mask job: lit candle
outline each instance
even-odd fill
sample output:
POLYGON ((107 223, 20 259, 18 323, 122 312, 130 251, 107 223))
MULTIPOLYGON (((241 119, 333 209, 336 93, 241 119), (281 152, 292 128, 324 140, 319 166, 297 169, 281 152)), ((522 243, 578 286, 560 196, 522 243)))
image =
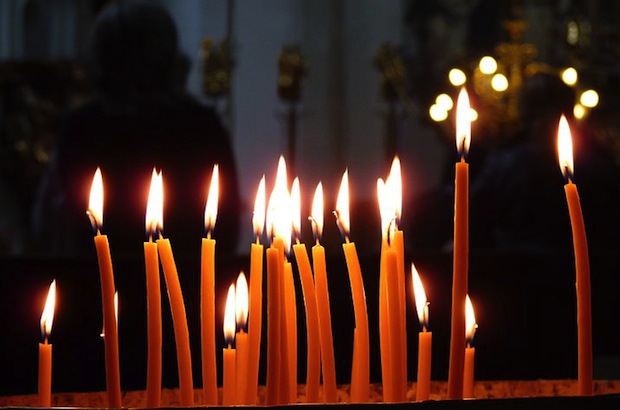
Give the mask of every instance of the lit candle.
POLYGON ((344 238, 343 249, 348 270, 353 300, 355 323, 351 380, 351 401, 355 403, 364 403, 368 401, 369 397, 369 336, 367 307, 365 291, 361 269, 356 249, 355 243, 350 241, 349 236, 350 226, 348 170, 344 170, 336 205, 335 215, 339 229, 344 238))
POLYGON ((162 212, 163 208, 160 204, 163 200, 160 181, 161 175, 153 169, 146 211, 146 230, 149 241, 144 243, 144 249, 146 280, 147 304, 147 376, 146 385, 147 407, 152 408, 160 407, 161 401, 162 366, 162 333, 161 310, 161 299, 159 261, 157 251, 157 244, 152 241, 159 229, 158 222, 163 219, 162 215, 156 215, 155 211, 162 212))
POLYGON ((429 305, 421 279, 418 272, 412 262, 411 267, 416 310, 422 330, 419 334, 418 355, 418 363, 416 393, 416 400, 421 401, 428 400, 430 395, 431 372, 432 350, 432 332, 428 332, 429 318, 429 305))
MULTIPOLYGON (((293 219, 293 230, 296 242, 293 246, 294 253, 297 261, 304 299, 306 317, 307 339, 307 362, 306 385, 306 403, 317 403, 319 398, 321 358, 319 331, 318 311, 314 279, 312 275, 312 270, 306 247, 306 245, 299 242, 300 230, 300 203, 298 191, 293 190, 291 197, 293 204, 293 212, 297 217, 293 219)), ((320 182, 317 186, 316 191, 322 190, 322 186, 320 182)))
POLYGON ((448 399, 462 399, 463 389, 463 382, 465 343, 465 301, 468 285, 468 224, 469 214, 468 210, 469 186, 469 180, 468 163, 464 160, 469 148, 471 137, 471 114, 468 95, 463 88, 459 95, 457 103, 456 126, 456 144, 460 160, 456 163, 455 178, 453 261, 453 278, 450 349, 448 384, 448 399))
POLYGON ((320 245, 320 240, 322 233, 324 218, 323 191, 321 189, 316 191, 313 201, 311 217, 313 233, 316 243, 312 249, 313 262, 317 299, 322 366, 324 397, 325 403, 337 403, 337 390, 335 364, 329 296, 325 255, 324 247, 320 245))
POLYGON ((578 395, 591 395, 593 390, 592 343, 590 277, 588 249, 585 228, 577 187, 573 182, 573 153, 571 133, 566 117, 562 116, 559 123, 558 138, 558 148, 560 168, 567 182, 564 186, 572 228, 576 275, 577 312, 578 348, 578 395))
POLYGON ((245 331, 248 317, 248 287, 245 275, 242 271, 238 276, 235 294, 235 312, 237 332, 235 336, 236 362, 236 385, 235 404, 246 404, 244 402, 246 397, 247 385, 248 353, 248 335, 245 331))
POLYGON ((228 291, 226 302, 223 326, 225 342, 225 347, 223 350, 223 393, 222 404, 226 406, 235 404, 236 382, 236 351, 233 347, 235 335, 235 285, 231 284, 228 291))
POLYGON ((211 238, 211 232, 215 225, 218 207, 219 176, 218 165, 214 165, 208 197, 205 208, 205 221, 206 238, 202 238, 201 259, 201 341, 203 388, 203 404, 217 405, 217 374, 215 344, 215 251, 216 241, 211 238))
POLYGON ((265 190, 265 177, 263 176, 260 181, 256 196, 252 221, 256 242, 252 243, 250 259, 249 310, 248 336, 249 352, 248 375, 248 381, 246 397, 244 404, 253 405, 257 404, 258 390, 258 376, 260 357, 260 351, 262 324, 262 300, 263 266, 263 246, 260 242, 260 238, 263 232, 265 221, 265 209, 266 205, 265 190))
POLYGON ((474 376, 475 348, 472 346, 473 340, 477 327, 473 306, 468 294, 466 300, 466 344, 464 368, 463 398, 474 398, 474 382, 475 378, 474 376))
POLYGON ((118 342, 118 337, 114 309, 114 296, 115 292, 114 277, 109 244, 107 236, 100 233, 103 220, 103 184, 101 170, 97 168, 92 183, 87 214, 96 233, 94 240, 96 248, 99 266, 102 296, 102 303, 105 340, 105 352, 106 380, 108 400, 108 407, 117 408, 122 407, 118 342))
POLYGON ((282 320, 286 322, 286 332, 281 333, 283 346, 283 354, 287 354, 288 358, 288 362, 282 361, 282 372, 286 380, 283 380, 284 384, 284 391, 288 394, 284 399, 286 403, 297 403, 297 321, 296 298, 291 262, 284 262, 283 279, 283 285, 285 309, 284 310, 282 320))
POLYGON ((39 357, 38 380, 38 405, 41 407, 51 407, 51 386, 52 378, 51 374, 52 366, 52 344, 48 343, 53 323, 54 315, 56 292, 56 283, 54 279, 49 288, 48 293, 40 321, 40 325, 43 342, 39 344, 39 357))
MULTIPOLYGON (((158 223, 160 233, 160 237, 156 241, 165 279, 173 322, 176 347, 178 372, 179 376, 179 384, 180 402, 181 406, 194 406, 194 400, 193 382, 191 352, 185 305, 177 269, 172 250, 171 244, 169 239, 163 237, 163 218, 158 223)), ((160 172, 158 180, 162 187, 162 194, 163 192, 163 177, 160 172)), ((156 215, 163 215, 163 194, 161 204, 162 210, 157 210, 156 215)))

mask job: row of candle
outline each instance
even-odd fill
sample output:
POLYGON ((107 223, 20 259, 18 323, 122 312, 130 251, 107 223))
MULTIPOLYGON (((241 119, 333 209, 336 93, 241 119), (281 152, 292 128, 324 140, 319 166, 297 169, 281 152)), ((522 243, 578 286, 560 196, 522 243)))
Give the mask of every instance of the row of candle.
MULTIPOLYGON (((266 255, 268 284, 267 305, 268 329, 266 404, 285 404, 297 401, 297 339, 296 306, 292 267, 287 258, 293 236, 296 242, 293 246, 303 290, 308 340, 307 401, 318 402, 320 374, 322 370, 325 402, 336 402, 336 383, 329 300, 324 250, 320 244, 323 223, 322 184, 317 185, 310 218, 316 243, 312 249, 313 263, 311 267, 305 244, 300 243, 299 180, 295 179, 289 192, 284 159, 280 158, 275 185, 267 206, 265 199, 265 178, 261 179, 255 204, 253 223, 257 240, 251 248, 247 363, 246 396, 236 398, 238 404, 256 404, 258 368, 261 335, 263 255, 266 255), (260 239, 265 224, 269 229, 270 247, 264 252, 260 239)), ((379 320, 382 375, 385 401, 406 401, 407 364, 405 309, 404 236, 398 226, 402 205, 402 187, 399 162, 396 157, 387 180, 379 179, 377 185, 382 224, 379 300, 379 320)), ((152 408, 159 405, 161 382, 161 302, 159 292, 159 258, 163 269, 173 318, 179 375, 181 406, 194 405, 191 357, 184 303, 170 241, 163 237, 163 177, 154 170, 147 208, 147 230, 150 240, 144 244, 147 279, 148 336, 147 405, 152 408)), ((448 398, 463 398, 465 375, 472 372, 469 361, 466 315, 468 255, 468 165, 465 159, 471 138, 468 97, 464 89, 458 98, 456 143, 460 158, 456 165, 455 184, 454 266, 448 398)), ((565 187, 572 225, 576 259, 579 345, 579 394, 592 394, 592 382, 590 305, 587 245, 576 186, 572 182, 572 149, 567 121, 562 117, 558 134, 560 166, 568 181, 565 187)), ((352 402, 366 402, 369 396, 369 331, 364 287, 355 245, 349 239, 348 175, 345 170, 334 214, 345 241, 343 248, 349 273, 355 316, 351 393, 352 402)), ((106 360, 106 379, 110 407, 121 407, 118 342, 113 301, 114 289, 112 265, 107 237, 100 232, 103 218, 103 186, 101 172, 97 170, 93 182, 88 214, 97 233, 95 240, 101 276, 106 360)), ((206 237, 202 244, 201 287, 201 347, 203 376, 204 404, 217 404, 214 315, 215 241, 211 236, 217 213, 218 169, 215 165, 205 212, 206 237)), ((423 385, 430 365, 425 363, 423 351, 430 351, 431 337, 427 330, 428 306, 418 306, 422 328, 420 342, 418 382, 423 385)))

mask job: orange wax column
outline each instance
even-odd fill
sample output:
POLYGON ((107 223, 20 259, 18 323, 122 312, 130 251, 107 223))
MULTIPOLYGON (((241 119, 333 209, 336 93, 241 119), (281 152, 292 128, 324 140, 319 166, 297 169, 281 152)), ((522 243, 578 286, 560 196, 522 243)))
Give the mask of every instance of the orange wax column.
POLYGON ((159 182, 159 174, 153 169, 146 211, 146 229, 149 239, 144 245, 145 269, 146 275, 147 311, 147 362, 146 397, 147 407, 152 408, 161 407, 162 361, 162 333, 161 310, 161 299, 159 262, 156 243, 151 240, 159 229, 158 222, 163 219, 161 215, 155 215, 155 211, 161 211, 162 191, 159 182))
POLYGON ((297 403, 297 322, 296 299, 292 267, 291 262, 285 262, 284 266, 283 277, 284 300, 285 306, 283 319, 286 323, 286 332, 283 333, 284 339, 280 340, 286 344, 282 352, 288 354, 287 368, 283 367, 283 373, 287 374, 287 383, 284 387, 288 387, 288 396, 287 403, 297 403))
POLYGON ((260 359, 260 352, 262 325, 262 310, 263 256, 264 250, 260 240, 265 224, 265 177, 263 176, 260 181, 256 197, 253 216, 252 220, 256 242, 251 245, 250 262, 249 307, 248 340, 248 376, 246 396, 244 404, 253 405, 257 404, 258 390, 258 375, 260 359))
POLYGON ((398 303, 397 262, 397 252, 393 249, 386 249, 385 255, 387 306, 388 320, 390 332, 389 343, 389 358, 390 364, 389 368, 391 376, 393 397, 393 402, 402 402, 406 400, 406 380, 403 384, 401 362, 403 359, 401 348, 400 331, 400 311, 398 303))
POLYGON ((280 250, 275 244, 277 237, 266 252, 268 281, 267 294, 267 357, 266 394, 265 405, 274 405, 278 404, 280 393, 280 330, 281 292, 280 290, 281 282, 280 278, 283 267, 280 256, 280 250))
POLYGON ((432 332, 428 332, 429 312, 429 306, 424 288, 418 272, 413 263, 411 267, 416 309, 422 330, 419 334, 418 355, 418 363, 416 393, 416 401, 421 401, 428 400, 430 395, 431 371, 432 347, 432 332))
POLYGON ((560 166, 563 174, 567 181, 564 187, 567 201, 571 224, 575 259, 577 304, 578 357, 578 395, 593 395, 593 389, 592 337, 590 275, 588 248, 584 223, 577 186, 572 182, 573 176, 573 153, 571 132, 566 118, 562 116, 560 120, 558 134, 558 149, 560 166))
POLYGON ((474 378, 475 349, 472 345, 474 336, 478 325, 476 323, 474 309, 469 296, 466 297, 466 340, 467 340, 465 352, 464 371, 463 398, 475 398, 474 390, 474 386, 475 376, 474 378))
POLYGON ((106 382, 109 407, 121 408, 122 406, 118 341, 118 336, 114 308, 114 296, 115 292, 114 277, 109 244, 107 236, 100 233, 103 221, 103 185, 101 172, 98 167, 93 178, 89 201, 88 215, 92 226, 97 232, 94 239, 97 253, 101 283, 103 316, 105 339, 106 382))
POLYGON ((379 282, 379 327, 380 351, 383 391, 383 398, 384 402, 390 402, 394 401, 394 396, 392 374, 390 368, 391 363, 390 348, 390 329, 388 316, 387 289, 387 274, 385 253, 389 249, 388 240, 388 234, 392 217, 390 207, 387 201, 385 182, 381 177, 377 181, 377 189, 378 199, 381 217, 381 234, 382 238, 381 242, 379 282))
POLYGON ((453 278, 450 349, 448 384, 448 399, 462 399, 465 344, 465 299, 467 294, 468 280, 468 222, 469 178, 468 165, 465 161, 465 157, 469 148, 471 137, 471 129, 470 125, 471 113, 467 92, 463 89, 460 93, 457 101, 456 140, 457 149, 460 156, 460 162, 456 162, 455 181, 455 189, 453 257, 453 278))
POLYGON ((56 294, 56 282, 54 279, 49 288, 48 293, 40 321, 41 331, 43 342, 39 344, 38 390, 38 405, 41 407, 51 407, 51 390, 52 378, 51 374, 52 366, 52 346, 48 341, 51 331, 53 322, 56 294))
MULTIPOLYGON (((178 372, 179 376, 179 384, 180 402, 181 406, 194 406, 194 399, 192 365, 190 344, 185 305, 177 269, 172 250, 171 244, 169 239, 163 237, 163 194, 160 205, 162 210, 156 210, 156 214, 162 216, 161 220, 157 221, 160 232, 160 238, 156 242, 163 270, 172 316, 176 347, 178 372)), ((158 184, 161 184, 163 193, 163 176, 160 171, 158 184)))
POLYGON ((242 271, 238 276, 235 297, 235 312, 237 332, 235 336, 236 362, 236 383, 235 404, 245 404, 246 398, 248 375, 248 335, 245 330, 247 324, 248 312, 248 287, 245 275, 242 271))
POLYGON ((348 170, 344 171, 334 213, 340 231, 344 238, 343 249, 348 270, 354 309, 355 325, 351 380, 351 401, 355 403, 364 403, 369 401, 369 336, 367 307, 365 291, 362 274, 355 243, 349 241, 350 222, 348 170))
POLYGON ((205 209, 204 223, 207 234, 202 240, 201 257, 201 343, 203 386, 203 404, 217 405, 217 373, 215 343, 215 251, 216 241, 211 238, 211 232, 215 225, 218 207, 219 175, 217 163, 213 168, 210 187, 205 209))
POLYGON ((231 284, 228 291, 225 310, 223 327, 224 327, 225 348, 223 350, 223 384, 222 405, 227 406, 236 404, 235 400, 236 388, 236 351, 233 347, 235 334, 235 285, 231 284))

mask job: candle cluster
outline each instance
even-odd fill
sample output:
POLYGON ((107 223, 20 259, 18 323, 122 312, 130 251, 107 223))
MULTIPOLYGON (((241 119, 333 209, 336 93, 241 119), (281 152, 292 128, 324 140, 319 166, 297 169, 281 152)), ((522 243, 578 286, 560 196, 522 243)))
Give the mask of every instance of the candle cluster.
MULTIPOLYGON (((301 239, 302 220, 299 178, 295 178, 289 188, 285 159, 280 157, 272 192, 267 200, 265 176, 259 182, 252 221, 256 241, 251 244, 249 284, 243 271, 229 289, 224 316, 223 385, 220 403, 217 382, 215 313, 216 241, 211 235, 217 219, 219 167, 214 166, 205 208, 205 236, 202 240, 200 293, 202 394, 200 405, 258 405, 258 384, 263 306, 266 300, 267 328, 266 386, 264 405, 283 405, 297 403, 337 403, 338 399, 325 248, 320 244, 324 222, 323 186, 320 181, 316 186, 309 219, 314 239, 310 254, 301 239), (297 326, 305 326, 307 341, 305 396, 299 397, 297 383, 298 347, 297 326), (298 324, 293 263, 289 260, 292 247, 303 295, 305 323, 298 324), (266 266, 267 296, 263 295, 263 266, 266 266), (265 231, 269 244, 266 250, 260 242, 265 231)), ((383 398, 385 402, 406 402, 408 385, 407 362, 406 285, 404 233, 399 226, 402 210, 402 183, 400 162, 396 156, 387 178, 376 181, 381 221, 381 234, 379 278, 379 332, 383 398)), ((160 278, 161 264, 173 319, 179 378, 179 396, 181 406, 194 406, 195 400, 188 327, 184 301, 170 240, 163 236, 163 175, 154 169, 147 203, 145 224, 148 240, 143 244, 147 291, 148 355, 146 390, 146 407, 161 406, 162 336, 160 278)), ((468 165, 465 160, 470 140, 469 101, 463 89, 458 102, 456 143, 459 156, 455 173, 454 254, 448 398, 474 398, 474 349, 472 342, 477 325, 468 291, 468 165)), ((370 346, 366 291, 355 244, 350 237, 349 194, 348 170, 344 170, 334 212, 335 221, 343 237, 343 250, 349 277, 355 324, 353 337, 350 399, 352 403, 368 403, 370 388, 370 346)), ((565 187, 573 230, 577 273, 579 349, 579 394, 592 394, 592 381, 589 271, 586 240, 576 187, 572 181, 572 154, 568 124, 562 119, 558 138, 569 142, 559 142, 560 165, 568 181, 565 187)), ((115 290, 112 263, 107 237, 101 233, 103 222, 103 177, 98 168, 93 179, 88 214, 93 226, 101 280, 105 350, 106 378, 109 407, 122 408, 118 354, 117 314, 114 301, 115 290)), ((429 326, 429 305, 420 276, 412 262, 411 277, 420 328, 418 347, 416 401, 427 400, 430 396, 432 336, 429 326)), ((55 281, 51 286, 41 322, 43 341, 40 345, 39 390, 40 406, 49 406, 51 389, 51 346, 48 342, 53 316, 55 281)))

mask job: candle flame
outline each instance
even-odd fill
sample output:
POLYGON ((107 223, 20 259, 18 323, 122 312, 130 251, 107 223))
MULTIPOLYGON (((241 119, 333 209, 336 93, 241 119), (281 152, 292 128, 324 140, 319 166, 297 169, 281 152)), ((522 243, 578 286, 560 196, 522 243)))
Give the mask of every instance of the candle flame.
POLYGON ((219 185, 219 168, 217 164, 214 164, 209 191, 207 200, 205 208, 205 214, 204 218, 205 228, 207 232, 207 237, 210 237, 212 229, 214 228, 217 216, 218 207, 219 185))
POLYGON ((291 213, 291 217, 292 229, 294 237, 298 240, 301 234, 301 203, 300 184, 299 179, 300 178, 296 177, 293 182, 291 189, 290 195, 291 213))
POLYGON ((393 203, 394 211, 396 222, 400 221, 402 213, 402 181, 401 164, 399 159, 396 155, 393 160, 390 172, 388 177, 386 181, 386 185, 389 186, 389 189, 393 198, 393 203))
POLYGON ((158 173, 154 167, 153 169, 148 197, 146 212, 146 232, 150 240, 159 230, 160 232, 163 228, 163 188, 161 171, 158 173))
POLYGON ((386 182, 380 177, 377 182, 377 190, 381 220, 382 240, 387 241, 392 240, 391 235, 393 234, 396 227, 397 209, 396 200, 397 196, 396 187, 393 181, 390 183, 386 182))
POLYGON ((322 232, 324 223, 324 204, 323 187, 321 181, 317 185, 313 199, 312 206, 312 211, 310 217, 314 238, 317 243, 319 242, 322 236, 322 232))
POLYGON ((278 237, 283 240, 285 252, 289 251, 291 243, 292 219, 291 215, 292 209, 290 205, 291 200, 287 185, 287 177, 286 164, 284 159, 281 155, 279 161, 275 184, 269 199, 267 214, 267 224, 271 238, 278 237))
POLYGON ((344 171, 341 182, 336 204, 336 209, 334 213, 338 227, 342 235, 345 239, 346 242, 350 233, 350 221, 349 196, 348 169, 344 171))
POLYGON ((573 176, 574 169, 573 150, 571 131, 566 117, 562 115, 559 121, 557 144, 558 150, 559 164, 563 175, 566 179, 571 180, 573 176))
POLYGON ((230 285, 227 296, 224 316, 223 327, 225 342, 227 346, 231 347, 234 341, 235 332, 236 328, 235 317, 235 285, 234 283, 230 285))
POLYGON ((46 342, 49 337, 51 333, 52 326, 54 317, 55 304, 56 296, 56 282, 57 281, 53 280, 49 288, 48 293, 40 321, 40 327, 43 340, 46 342))
POLYGON ((98 166, 94 174, 90 192, 89 203, 87 214, 89 216, 92 227, 98 231, 101 229, 103 221, 103 204, 104 200, 102 176, 100 168, 98 166))
POLYGON ((429 314, 428 303, 425 291, 421 279, 417 270, 413 263, 411 264, 412 276, 412 280, 414 292, 416 309, 420 324, 424 330, 426 329, 429 323, 429 314))
POLYGON ((265 182, 265 177, 264 174, 259 183, 258 187, 254 206, 254 210, 252 220, 253 225, 254 233, 257 239, 258 240, 262 234, 265 224, 266 193, 265 182))
POLYGON ((466 89, 462 88, 459 94, 457 102, 456 119, 456 144, 457 150, 461 158, 463 158, 468 154, 471 138, 471 113, 469 99, 466 89))
POLYGON ((468 294, 466 297, 466 307, 465 311, 466 317, 466 337, 468 345, 472 344, 475 333, 478 326, 476 322, 473 305, 468 294))
POLYGON ((246 277, 244 273, 240 271, 236 284, 235 303, 235 307, 236 325, 238 330, 244 330, 246 326, 248 317, 249 310, 248 291, 248 286, 246 277))

